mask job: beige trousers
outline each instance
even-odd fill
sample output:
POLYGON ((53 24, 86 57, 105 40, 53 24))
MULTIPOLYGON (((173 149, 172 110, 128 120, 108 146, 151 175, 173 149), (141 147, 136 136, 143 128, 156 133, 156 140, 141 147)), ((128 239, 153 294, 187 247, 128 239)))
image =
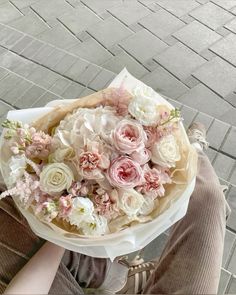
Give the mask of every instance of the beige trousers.
MULTIPOLYGON (((226 210, 227 204, 218 179, 208 159, 205 154, 199 152, 198 172, 195 189, 190 200, 186 216, 179 221, 172 227, 167 244, 160 258, 158 266, 149 279, 143 293, 168 294, 172 293, 181 294, 217 294, 223 250, 226 220, 226 210)), ((16 208, 10 197, 0 201, 0 294, 14 276, 40 247, 44 241, 38 238, 30 229, 26 221, 16 208)), ((66 251, 61 263, 49 294, 83 294, 83 288, 98 288, 108 276, 111 282, 114 269, 110 261, 86 256, 74 252, 66 251)), ((122 272, 116 264, 115 269, 122 272)), ((114 282, 119 278, 115 277, 114 282)))

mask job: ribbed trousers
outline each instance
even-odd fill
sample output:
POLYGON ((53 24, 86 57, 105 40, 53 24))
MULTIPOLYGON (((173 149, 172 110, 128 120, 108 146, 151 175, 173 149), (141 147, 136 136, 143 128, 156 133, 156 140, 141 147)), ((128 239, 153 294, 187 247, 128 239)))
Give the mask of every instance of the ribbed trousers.
MULTIPOLYGON (((199 152, 198 171, 195 189, 190 199, 188 210, 186 216, 176 223, 171 229, 168 241, 160 258, 158 266, 149 279, 143 293, 168 294, 216 294, 219 282, 223 250, 226 219, 226 210, 227 204, 218 179, 208 159, 205 154, 199 152)), ((10 197, 0 201, 0 293, 2 293, 12 278, 41 246, 44 241, 38 238, 30 229, 26 221, 16 208, 10 197)), ((101 285, 111 265, 107 259, 97 259, 68 251, 66 251, 57 273, 49 294, 83 294, 82 287, 96 288, 101 285)), ((114 277, 115 282, 118 277, 114 277)))

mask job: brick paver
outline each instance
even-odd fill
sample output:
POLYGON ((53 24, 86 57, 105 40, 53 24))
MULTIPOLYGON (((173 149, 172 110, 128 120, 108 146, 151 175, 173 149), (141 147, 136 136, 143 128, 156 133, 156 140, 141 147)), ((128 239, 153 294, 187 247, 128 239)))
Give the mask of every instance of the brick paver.
MULTIPOLYGON (((2 0, 0 4, 0 121, 2 121, 7 111, 15 107, 41 106, 53 99, 64 99, 87 95, 106 86, 122 68, 126 67, 135 76, 167 97, 172 104, 181 109, 186 127, 194 120, 203 122, 208 130, 208 138, 211 146, 207 153, 220 177, 221 184, 231 183, 228 199, 232 209, 232 216, 227 220, 228 229, 225 240, 225 248, 219 293, 236 293, 236 280, 227 269, 235 272, 235 220, 236 152, 236 54, 236 0, 230 0, 118 0, 103 0, 99 1, 89 0, 2 0)), ((160 240, 165 239, 161 237, 146 251, 148 259, 157 247, 161 251, 160 240)))

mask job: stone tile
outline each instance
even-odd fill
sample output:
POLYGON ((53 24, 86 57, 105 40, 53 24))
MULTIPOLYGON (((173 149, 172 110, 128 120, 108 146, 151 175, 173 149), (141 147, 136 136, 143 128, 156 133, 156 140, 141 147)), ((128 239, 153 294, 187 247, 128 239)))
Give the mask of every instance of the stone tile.
POLYGON ((114 7, 108 9, 109 12, 122 22, 129 26, 134 23, 135 23, 140 19, 144 17, 149 14, 150 14, 150 10, 149 10, 144 6, 138 2, 134 1, 126 1, 122 6, 114 7))
POLYGON ((19 75, 25 77, 23 78, 28 78, 31 73, 39 67, 36 63, 34 63, 31 61, 27 59, 22 58, 19 63, 18 66, 13 69, 15 73, 17 73, 19 75))
POLYGON ((0 60, 0 66, 1 66, 11 71, 15 72, 15 70, 21 63, 23 58, 9 51, 3 54, 0 60))
POLYGON ((55 17, 57 17, 65 13, 69 13, 69 12, 73 13, 73 9, 66 1, 60 0, 51 0, 49 1, 45 0, 41 0, 32 4, 31 6, 33 9, 35 11, 45 20, 51 19, 55 17))
POLYGON ((71 81, 65 78, 62 77, 60 78, 48 89, 52 92, 56 94, 61 96, 62 94, 65 90, 71 83, 71 81))
POLYGON ((139 78, 143 76, 148 73, 148 71, 134 59, 129 55, 125 52, 123 52, 119 54, 110 59, 101 66, 113 72, 118 73, 125 67, 126 67, 129 72, 136 77, 139 78))
POLYGON ((208 48, 211 44, 215 42, 221 38, 221 36, 202 24, 197 21, 194 21, 182 28, 178 31, 173 34, 173 36, 179 40, 198 53, 208 48))
POLYGON ((80 97, 84 97, 94 93, 95 91, 91 89, 87 88, 86 88, 81 92, 80 97))
POLYGON ((45 60, 46 60, 49 55, 54 51, 54 47, 50 45, 43 43, 44 44, 40 50, 35 52, 35 53, 31 58, 32 60, 37 62, 41 64, 45 60))
POLYGON ((25 36, 16 43, 11 49, 13 52, 18 53, 22 52, 22 50, 24 50, 27 46, 33 42, 33 38, 30 38, 32 37, 25 35, 27 36, 25 36))
POLYGON ((233 167, 235 163, 234 159, 231 158, 220 153, 219 152, 214 162, 214 165, 213 165, 218 176, 219 177, 225 180, 228 180, 229 177, 233 167))
POLYGON ((0 55, 2 55, 2 56, 6 54, 8 50, 2 47, 0 47, 0 55))
POLYGON ((14 74, 10 74, 1 80, 0 81, 0 96, 3 100, 4 99, 4 95, 9 91, 13 89, 13 84, 15 88, 16 86, 16 85, 22 81, 22 78, 21 78, 14 74))
POLYGON ((204 113, 201 112, 200 111, 195 119, 195 122, 200 122, 205 125, 206 130, 206 132, 209 128, 214 119, 214 118, 204 113))
POLYGON ((10 48, 16 44, 19 40, 23 38, 24 35, 19 32, 16 31, 6 27, 2 30, 0 30, 0 45, 7 48, 10 48))
POLYGON ((35 40, 27 46, 21 53, 21 55, 25 57, 30 59, 36 54, 38 53, 36 52, 41 52, 42 48, 44 47, 44 43, 42 43, 42 42, 38 40, 35 40))
POLYGON ((105 20, 95 24, 87 29, 88 33, 92 35, 95 39, 99 41, 104 47, 108 48, 114 45, 125 38, 131 35, 133 32, 128 28, 113 17, 110 17, 105 20))
POLYGON ((236 235, 230 231, 228 230, 226 230, 224 242, 224 250, 222 262, 222 266, 225 267, 226 267, 226 264, 230 256, 233 249, 233 247, 236 241, 236 235))
POLYGON ((162 39, 173 33, 186 24, 171 14, 162 9, 161 9, 156 12, 149 15, 140 20, 139 23, 147 29, 157 36, 162 39))
POLYGON ((30 35, 36 36, 46 30, 49 29, 49 26, 44 22, 33 12, 23 16, 20 18, 9 23, 10 26, 18 30, 30 35))
POLYGON ((236 35, 232 33, 233 34, 230 34, 226 37, 221 39, 221 40, 210 47, 210 49, 218 55, 225 59, 231 63, 236 66, 236 35))
POLYGON ((149 73, 142 78, 142 81, 146 84, 150 86, 155 90, 171 98, 176 98, 185 93, 189 90, 186 86, 173 76, 167 71, 161 67, 158 67, 157 69, 150 73, 149 73))
POLYGON ((63 51, 57 48, 56 48, 50 53, 52 54, 49 54, 47 58, 43 60, 42 65, 43 65, 51 69, 55 69, 55 67, 66 55, 67 54, 63 51))
POLYGON ((222 151, 228 154, 234 156, 232 157, 236 157, 236 127, 232 127, 230 131, 222 148, 222 151))
MULTIPOLYGON (((228 268, 229 271, 235 274, 236 272, 236 248, 235 246, 231 257, 229 261, 228 268)), ((227 225, 229 226, 231 216, 233 215, 233 212, 232 212, 228 220, 227 225)), ((234 199, 236 199, 236 195, 234 195, 234 199)), ((234 213, 234 217, 236 217, 235 215, 235 211, 234 213)))
POLYGON ((41 86, 47 89, 51 87, 61 76, 41 66, 38 66, 30 75, 28 78, 28 79, 36 84, 41 86))
POLYGON ((100 90, 106 87, 111 80, 115 78, 116 75, 110 71, 104 69, 91 81, 93 82, 89 83, 89 87, 95 90, 100 90))
POLYGON ((226 29, 225 27, 221 27, 219 28, 214 32, 216 32, 222 36, 225 37, 230 34, 230 30, 226 29))
POLYGON ((65 49, 66 49, 73 46, 81 42, 67 30, 63 25, 59 24, 58 25, 43 32, 36 36, 39 38, 39 39, 60 48, 65 49))
POLYGON ((9 110, 14 109, 13 107, 0 100, 0 117, 4 116, 5 117, 9 110))
POLYGON ((98 42, 91 38, 92 39, 89 39, 80 44, 76 45, 76 46, 69 49, 67 50, 74 54, 89 61, 98 65, 99 65, 105 62, 113 56, 112 54, 108 52, 105 48, 98 43, 98 42))
POLYGON ((77 83, 73 82, 65 89, 65 90, 61 96, 65 99, 72 99, 79 98, 81 93, 84 89, 84 87, 77 83))
POLYGON ((144 248, 143 256, 145 261, 149 261, 155 258, 160 257, 163 250, 165 246, 168 239, 168 236, 164 233, 163 233, 155 239, 144 248))
POLYGON ((213 163, 215 158, 217 154, 218 153, 214 150, 210 148, 209 148, 205 151, 207 152, 205 152, 209 159, 211 163, 213 163))
POLYGON ((4 100, 8 102, 10 104, 14 105, 14 103, 18 100, 19 96, 23 94, 25 92, 31 87, 32 87, 32 83, 31 83, 26 80, 23 80, 23 79, 13 87, 6 93, 4 95, 4 100))
POLYGON ((45 91, 44 89, 38 86, 34 85, 33 86, 20 96, 19 99, 13 104, 19 108, 28 108, 34 104, 45 91))
POLYGON ((142 63, 143 63, 168 47, 165 43, 146 30, 144 29, 127 38, 119 43, 121 46, 123 48, 131 55, 142 63), (151 44, 152 45, 147 48, 147 44, 151 44))
POLYGON ((46 105, 48 103, 54 100, 61 99, 61 98, 50 92, 45 92, 37 101, 33 103, 32 107, 42 107, 46 105))
POLYGON ((88 86, 91 81, 102 71, 102 68, 97 66, 93 64, 91 64, 76 78, 76 82, 77 81, 82 84, 86 86, 88 86))
POLYGON ((190 107, 184 105, 181 109, 181 114, 184 120, 183 123, 185 128, 187 129, 191 123, 192 123, 198 112, 198 111, 191 108, 188 108, 190 107))
POLYGON ((0 67, 0 80, 4 78, 5 76, 6 78, 6 75, 10 74, 8 73, 10 72, 5 69, 0 67))
POLYGON ((227 23, 224 27, 225 27, 231 31, 235 33, 236 33, 236 19, 235 17, 232 21, 227 23))
POLYGON ((231 275, 232 274, 227 271, 223 269, 221 269, 221 273, 219 285, 217 294, 221 295, 224 294, 225 294, 226 289, 231 276, 231 275))
POLYGON ((167 97, 163 97, 166 99, 176 108, 178 108, 180 111, 183 106, 182 104, 175 100, 171 99, 167 99, 167 97))
POLYGON ((199 67, 205 63, 205 60, 190 49, 184 45, 180 43, 176 43, 176 44, 154 57, 155 60, 174 75, 182 80, 186 79, 195 69, 199 67))
POLYGON ((192 76, 189 76, 188 78, 183 81, 183 82, 187 87, 192 88, 196 86, 200 83, 197 79, 192 76))
POLYGON ((111 8, 116 6, 123 5, 123 0, 104 0, 100 1, 88 0, 83 0, 83 3, 87 6, 93 11, 98 14, 101 14, 105 12, 111 8))
POLYGON ((77 7, 77 8, 70 12, 58 17, 59 20, 72 32, 76 35, 81 32, 85 30, 90 26, 100 21, 101 19, 94 13, 90 10, 85 7, 81 6, 77 7))
POLYGON ((230 183, 236 186, 236 167, 235 167, 233 172, 230 178, 230 183))
POLYGON ((77 77, 79 77, 86 69, 90 64, 86 61, 78 58, 75 62, 64 74, 66 76, 72 79, 77 81, 77 77))
POLYGON ((216 57, 206 63, 201 67, 191 74, 195 77, 214 91, 221 95, 221 96, 225 96, 231 92, 235 89, 236 73, 236 68, 231 65, 225 61, 218 57, 216 57))
POLYGON ((215 119, 213 123, 210 127, 207 133, 207 139, 210 144, 210 146, 218 150, 222 144, 227 132, 229 129, 229 127, 231 126, 216 119, 215 119))
POLYGON ((236 92, 231 92, 230 94, 225 97, 225 100, 229 102, 229 103, 235 107, 236 107, 236 92))
POLYGON ((216 5, 210 2, 209 2, 193 11, 189 14, 209 27, 215 30, 216 29, 228 22, 229 20, 233 18, 233 15, 216 5))
MULTIPOLYGON (((200 83, 178 98, 179 101, 189 106, 214 117, 220 120, 224 117, 225 122, 227 122, 227 116, 223 116, 228 114, 228 113, 232 108, 232 106, 225 101, 220 97, 204 85, 200 83)), ((235 117, 236 115, 236 109, 235 111, 235 117)))
POLYGON ((54 67, 54 71, 59 72, 57 73, 64 74, 78 59, 78 58, 69 54, 66 54, 54 67))
POLYGON ((21 10, 22 9, 29 6, 34 3, 38 1, 39 0, 11 0, 11 1, 17 8, 21 10))
POLYGON ((233 274, 229 283, 229 285, 226 292, 228 294, 235 294, 236 292, 236 276, 234 275, 233 274))
POLYGON ((9 23, 9 22, 22 16, 22 15, 10 2, 6 2, 2 4, 0 2, 0 17, 1 23, 9 23))
POLYGON ((193 0, 180 0, 176 1, 170 0, 157 0, 156 3, 167 10, 171 13, 178 17, 182 17, 182 16, 187 14, 192 10, 199 6, 199 3, 193 0))
POLYGON ((236 0, 210 0, 214 3, 218 5, 227 10, 231 10, 230 9, 236 6, 235 1, 236 0))

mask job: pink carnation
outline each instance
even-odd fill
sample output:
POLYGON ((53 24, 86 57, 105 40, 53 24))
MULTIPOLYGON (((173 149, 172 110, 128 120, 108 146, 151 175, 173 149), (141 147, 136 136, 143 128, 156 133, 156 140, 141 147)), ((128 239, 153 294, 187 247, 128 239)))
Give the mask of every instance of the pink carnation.
POLYGON ((160 197, 164 196, 165 192, 165 190, 163 184, 167 183, 171 183, 171 180, 164 170, 161 170, 154 168, 151 169, 147 163, 144 167, 144 183, 137 188, 137 191, 141 192, 142 194, 152 196, 153 198, 160 197))
POLYGON ((151 152, 147 149, 145 148, 139 151, 136 151, 131 154, 131 158, 137 162, 141 165, 143 165, 149 161, 151 157, 151 152))
POLYGON ((156 142, 157 138, 157 128, 155 127, 148 126, 144 126, 144 130, 146 134, 147 138, 146 147, 149 148, 156 142))
POLYGON ((115 129, 112 134, 113 143, 117 150, 121 152, 126 154, 130 154, 136 151, 144 148, 147 138, 142 126, 138 123, 134 121, 125 119, 121 120, 123 121, 120 121, 115 129))
POLYGON ((126 156, 122 156, 113 160, 108 170, 108 179, 111 184, 112 185, 116 187, 123 188, 133 188, 141 183, 143 179, 143 173, 141 167, 138 163, 134 161, 130 158, 126 156))
POLYGON ((70 213, 72 209, 72 195, 68 194, 70 195, 61 196, 59 199, 59 217, 64 218, 66 218, 70 213))

